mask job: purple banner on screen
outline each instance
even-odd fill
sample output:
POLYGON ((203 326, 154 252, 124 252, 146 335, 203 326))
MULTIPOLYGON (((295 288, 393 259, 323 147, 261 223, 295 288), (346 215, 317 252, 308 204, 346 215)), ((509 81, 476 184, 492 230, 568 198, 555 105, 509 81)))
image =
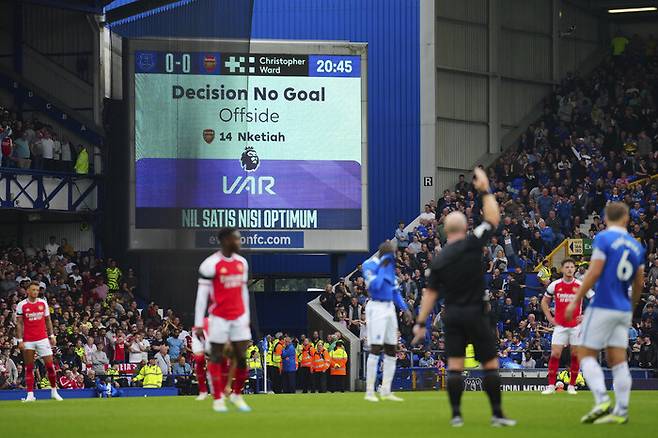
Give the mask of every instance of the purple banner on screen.
POLYGON ((136 207, 223 208, 256 208, 361 209, 361 165, 353 161, 287 160, 269 160, 257 163, 255 171, 244 171, 240 159, 178 159, 144 158, 136 162, 136 207))

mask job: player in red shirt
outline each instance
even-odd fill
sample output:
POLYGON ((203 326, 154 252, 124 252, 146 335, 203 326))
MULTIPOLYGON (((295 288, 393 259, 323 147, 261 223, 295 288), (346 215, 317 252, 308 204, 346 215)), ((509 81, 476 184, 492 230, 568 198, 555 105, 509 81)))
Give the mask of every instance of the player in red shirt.
MULTIPOLYGON (((550 283, 541 303, 542 309, 547 319, 554 327, 552 338, 551 353, 549 361, 548 381, 549 385, 541 394, 548 395, 556 392, 556 383, 560 360, 564 346, 568 344, 571 348, 570 382, 566 391, 573 396, 577 393, 575 385, 579 372, 579 362, 575 350, 580 343, 579 338, 582 307, 582 300, 578 305, 572 320, 568 321, 565 317, 565 311, 567 307, 574 299, 581 283, 574 276, 576 269, 575 260, 567 258, 560 263, 563 277, 550 283), (553 315, 549 307, 551 300, 555 300, 555 314, 553 315)), ((588 298, 592 297, 589 291, 588 298)))
POLYGON ((50 317, 49 306, 45 299, 39 298, 40 288, 39 282, 32 281, 27 289, 27 298, 18 303, 16 310, 17 333, 19 349, 23 351, 25 367, 25 376, 27 395, 23 402, 32 402, 36 400, 34 393, 34 368, 35 350, 43 360, 45 364, 49 381, 51 386, 51 398, 59 401, 63 400, 57 391, 56 371, 53 362, 51 345, 55 346, 56 342, 50 317))
POLYGON ((248 262, 237 253, 240 249, 240 234, 235 228, 222 228, 218 235, 221 249, 203 261, 199 269, 199 278, 195 310, 195 334, 197 338, 204 339, 203 321, 208 313, 208 329, 207 338, 209 345, 209 360, 208 369, 211 379, 214 399, 213 408, 216 412, 227 412, 227 407, 225 402, 224 391, 228 380, 229 366, 225 360, 225 345, 230 342, 232 347, 231 361, 235 366, 235 374, 229 399, 240 411, 247 412, 251 410, 242 397, 242 390, 248 375, 246 353, 251 337, 249 307, 249 294, 247 286, 248 274, 248 262))

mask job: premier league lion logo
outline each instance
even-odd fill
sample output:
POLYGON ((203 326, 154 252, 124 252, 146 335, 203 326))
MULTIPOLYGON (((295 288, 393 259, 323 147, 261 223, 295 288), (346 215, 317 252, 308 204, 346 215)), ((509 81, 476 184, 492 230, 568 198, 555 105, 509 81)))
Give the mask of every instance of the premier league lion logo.
POLYGON ((258 169, 260 162, 260 160, 254 148, 250 146, 247 146, 241 156, 240 160, 242 169, 248 172, 252 172, 258 169))

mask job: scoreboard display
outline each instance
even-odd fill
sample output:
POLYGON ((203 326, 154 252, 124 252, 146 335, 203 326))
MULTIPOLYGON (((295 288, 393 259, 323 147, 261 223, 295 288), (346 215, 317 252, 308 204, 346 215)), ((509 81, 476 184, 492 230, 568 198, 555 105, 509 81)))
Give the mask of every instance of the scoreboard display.
POLYGON ((173 43, 169 40, 129 40, 124 50, 125 90, 130 102, 131 177, 130 248, 135 249, 186 249, 215 247, 217 228, 233 225, 242 231, 243 247, 257 250, 335 252, 367 250, 366 95, 366 46, 358 44, 251 41, 247 49, 243 42, 186 40, 173 43))

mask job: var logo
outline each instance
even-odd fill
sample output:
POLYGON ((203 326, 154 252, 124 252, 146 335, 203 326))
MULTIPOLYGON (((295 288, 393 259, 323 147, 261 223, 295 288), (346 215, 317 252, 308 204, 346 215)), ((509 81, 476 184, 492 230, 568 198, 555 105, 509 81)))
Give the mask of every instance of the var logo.
POLYGON ((230 182, 227 176, 222 176, 223 193, 237 195, 245 192, 254 195, 276 195, 274 190, 275 178, 271 176, 259 176, 257 177, 249 175, 250 176, 238 176, 230 182))

